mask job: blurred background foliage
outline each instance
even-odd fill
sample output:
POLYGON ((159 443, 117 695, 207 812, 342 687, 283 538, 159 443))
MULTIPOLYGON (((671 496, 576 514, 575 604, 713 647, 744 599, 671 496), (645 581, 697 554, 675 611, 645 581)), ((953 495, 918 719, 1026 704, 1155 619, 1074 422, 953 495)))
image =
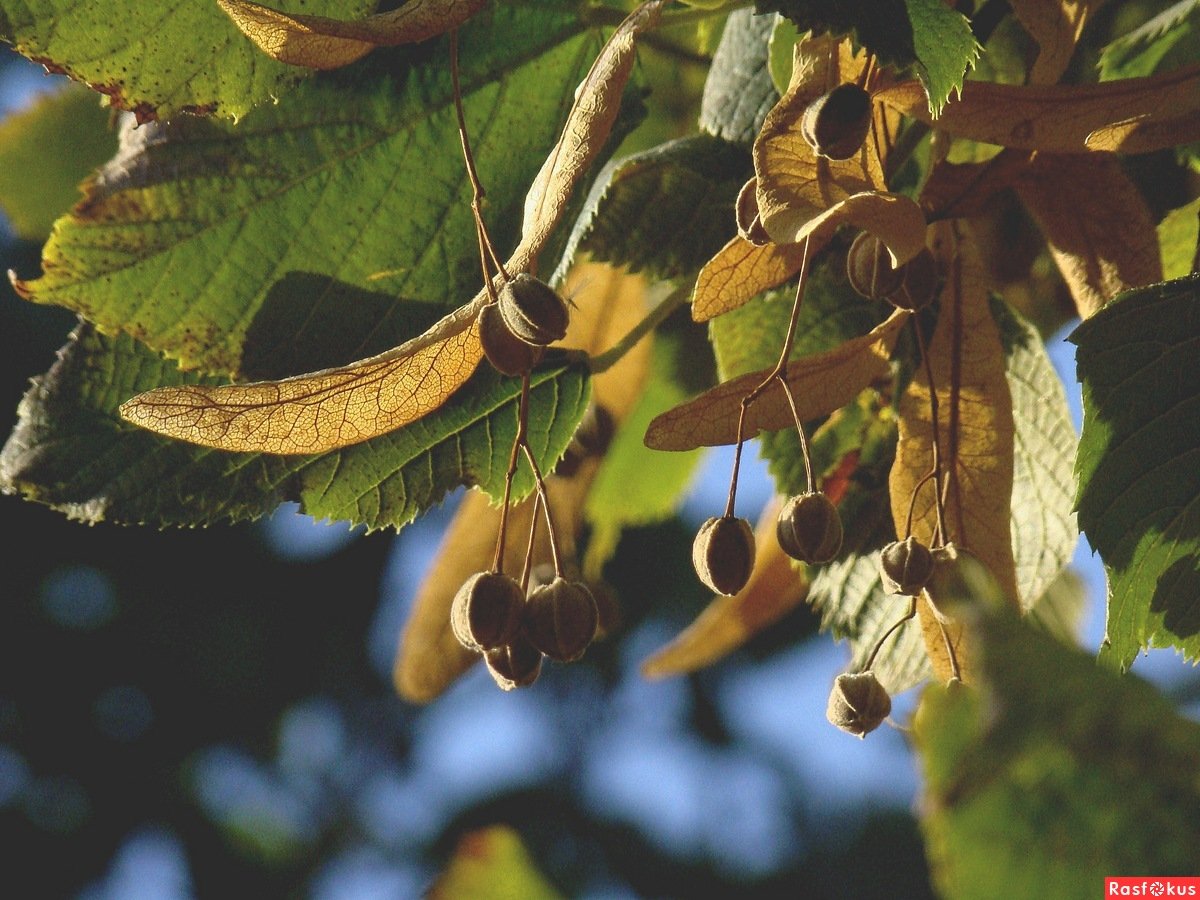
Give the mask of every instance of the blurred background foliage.
MULTIPOLYGON (((398 898, 424 895, 465 835, 491 823, 512 826, 555 891, 570 897, 932 897, 915 811, 919 777, 904 732, 886 727, 860 743, 824 722, 825 696, 848 654, 817 631, 817 617, 803 607, 723 663, 692 677, 650 683, 637 670, 644 659, 692 620, 708 599, 688 566, 691 537, 723 495, 729 459, 714 452, 677 516, 661 525, 626 531, 604 573, 622 599, 623 629, 568 669, 550 666, 533 690, 504 695, 477 669, 428 708, 409 706, 394 696, 390 674, 399 627, 459 495, 399 534, 362 535, 285 510, 257 524, 161 532, 103 524, 86 528, 36 504, 0 497, 5 566, 0 584, 0 832, 8 884, 36 886, 26 896, 108 898, 217 896, 398 898)), ((657 35, 644 56, 650 114, 622 154, 692 131, 703 75, 719 33, 689 29, 657 35)), ((0 285, 0 330, 6 337, 0 384, 0 433, 9 433, 29 377, 47 369, 75 320, 62 310, 25 303, 0 285)), ((0 116, 8 117, 63 83, 7 50, 0 57, 0 116)), ((72 201, 72 184, 111 150, 95 103, 85 95, 68 114, 97 116, 98 143, 70 148, 73 171, 62 185, 43 184, 47 205, 62 212, 72 201)), ((46 222, 0 222, 0 261, 26 278, 36 274, 46 222)), ((1200 683, 1167 652, 1138 664, 1195 717, 1200 683)), ((1082 640, 1094 652, 1102 629, 1102 579, 1081 548, 1092 597, 1082 640)), ((752 519, 772 491, 760 462, 739 492, 752 519)), ((1070 367, 1059 330, 1049 341, 1057 365, 1070 367)), ((898 697, 895 719, 905 722, 914 698, 898 697)))

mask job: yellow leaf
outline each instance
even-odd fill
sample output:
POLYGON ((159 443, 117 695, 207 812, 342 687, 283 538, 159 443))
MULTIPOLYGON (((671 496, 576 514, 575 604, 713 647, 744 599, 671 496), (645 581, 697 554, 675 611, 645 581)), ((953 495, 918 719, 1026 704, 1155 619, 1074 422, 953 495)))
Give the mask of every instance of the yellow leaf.
POLYGON ((1065 71, 1085 26, 1094 13, 1106 0, 1010 0, 1012 12, 1038 44, 1039 52, 1029 78, 1030 82, 1036 84, 1049 84, 1057 82, 1065 71))
POLYGON ((989 208, 990 201, 997 193, 1010 187, 1028 165, 1034 154, 1030 152, 1005 148, 987 161, 963 163, 938 162, 932 169, 921 190, 920 204, 929 219, 973 218, 983 215, 989 208))
POLYGON ((396 9, 355 21, 347 21, 320 16, 287 14, 247 0, 217 0, 218 4, 244 34, 256 43, 268 56, 285 63, 317 69, 332 69, 347 65, 361 58, 377 46, 406 44, 423 41, 460 26, 486 5, 487 0, 411 0, 396 9))
MULTIPOLYGON (((865 335, 848 341, 829 351, 790 361, 784 376, 795 398, 800 419, 806 421, 826 415, 851 402, 865 387, 888 374, 890 356, 900 329, 911 315, 898 309, 887 320, 865 335)), ((736 443, 741 400, 771 372, 769 368, 727 381, 691 400, 663 413, 651 422, 645 437, 646 446, 659 450, 690 450, 700 447, 736 443)), ((750 407, 746 417, 746 440, 755 437, 759 431, 780 429, 793 423, 792 412, 781 390, 774 386, 763 393, 750 407)))
MULTIPOLYGON (((1010 529, 1010 510, 1013 476, 1014 428, 1003 346, 990 310, 984 274, 974 246, 966 236, 957 234, 954 223, 941 222, 934 226, 934 253, 947 277, 940 298, 939 321, 927 348, 938 400, 938 430, 945 487, 945 517, 949 539, 972 552, 990 571, 1006 598, 1015 605, 1018 597, 1010 529)), ((910 502, 918 482, 932 469, 933 433, 929 382, 921 366, 900 399, 899 440, 889 485, 897 536, 904 536, 910 502)), ((923 598, 918 608, 927 648, 937 676, 948 680, 951 669, 941 628, 923 598)), ((912 535, 930 546, 937 523, 932 480, 922 487, 915 500, 912 535)), ((962 628, 946 625, 966 680, 970 680, 973 662, 970 648, 962 644, 962 628)))
POLYGON ((1117 159, 1107 154, 1079 155, 1038 154, 1016 182, 1017 192, 1047 238, 1053 257, 1073 295, 1080 317, 1087 318, 1120 292, 1163 280, 1157 235, 1151 213, 1140 190, 1132 182, 1117 159))
POLYGON ((782 550, 776 537, 776 520, 784 499, 777 497, 767 504, 755 528, 756 556, 753 569, 745 587, 734 596, 717 596, 693 623, 668 644, 643 663, 642 674, 650 679, 692 672, 711 664, 731 652, 761 630, 775 623, 802 602, 807 594, 808 584, 802 572, 782 550))
POLYGON ((781 213, 777 218, 778 234, 781 243, 801 242, 808 236, 812 241, 810 253, 825 245, 840 227, 849 226, 869 231, 881 240, 889 249, 893 265, 897 267, 911 259, 925 248, 926 221, 920 207, 911 199, 903 195, 877 191, 868 191, 847 196, 816 215, 806 218, 781 213))
MULTIPOLYGON (((409 702, 427 703, 439 696, 478 660, 478 656, 461 647, 450 628, 450 606, 459 588, 471 575, 491 568, 500 525, 500 507, 492 505, 481 491, 467 493, 446 531, 429 572, 423 578, 401 636, 393 670, 393 682, 399 695, 409 702)), ((575 311, 563 344, 596 355, 623 336, 645 314, 646 277, 595 262, 574 266, 564 283, 564 293, 584 300, 575 311)), ((545 479, 563 560, 575 563, 587 494, 598 468, 598 459, 589 458, 569 477, 551 475, 545 479)), ((608 410, 617 424, 625 418, 641 391, 652 351, 652 339, 647 335, 616 364, 591 379, 594 401, 608 410)), ((533 498, 527 498, 511 507, 503 564, 505 572, 516 575, 521 573, 533 507, 533 498)), ((544 521, 540 522, 533 565, 551 562, 552 558, 544 521)))
POLYGON ((795 47, 792 81, 787 91, 767 115, 752 147, 757 180, 757 200, 760 219, 768 235, 777 243, 791 243, 799 225, 852 194, 886 188, 877 146, 881 143, 875 129, 877 115, 861 152, 846 161, 818 157, 800 133, 800 122, 810 102, 838 84, 858 80, 866 63, 866 53, 853 54, 847 41, 823 36, 801 40, 795 47))
POLYGON ((804 257, 803 244, 771 244, 757 246, 739 236, 732 239, 703 267, 697 279, 692 302, 692 318, 698 322, 706 321, 741 306, 762 292, 787 280, 799 271, 804 257))
POLYGON ((224 450, 286 454, 321 453, 392 431, 440 407, 472 374, 483 355, 477 327, 468 306, 441 320, 423 335, 378 356, 346 366, 281 380, 219 386, 186 386, 159 388, 139 395, 121 405, 120 414, 130 422, 166 436, 224 450))
POLYGON ((592 163, 605 143, 618 114, 621 96, 633 68, 637 39, 643 32, 657 24, 666 0, 647 0, 630 13, 612 34, 576 91, 574 101, 559 140, 549 154, 526 196, 521 241, 515 254, 535 259, 563 214, 576 182, 592 163))
MULTIPOLYGON (((954 136, 1014 148, 1061 153, 1078 153, 1094 149, 1144 152, 1173 146, 1181 140, 1176 125, 1200 115, 1200 63, 1154 76, 1081 85, 1012 85, 967 80, 958 98, 949 100, 936 122, 936 127, 954 136), (1089 141, 1093 133, 1097 144, 1094 148, 1089 141)), ((911 80, 880 91, 875 98, 907 115, 933 124, 924 90, 920 83, 911 80)))

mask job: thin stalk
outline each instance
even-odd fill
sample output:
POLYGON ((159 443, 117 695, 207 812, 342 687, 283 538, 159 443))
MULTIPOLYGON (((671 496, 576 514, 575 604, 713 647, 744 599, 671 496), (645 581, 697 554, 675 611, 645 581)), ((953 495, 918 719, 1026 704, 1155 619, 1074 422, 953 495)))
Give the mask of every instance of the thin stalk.
POLYGON ((601 373, 613 366, 643 338, 654 330, 676 310, 683 305, 692 292, 693 283, 688 283, 675 289, 652 309, 615 344, 607 350, 591 359, 589 366, 593 375, 601 373))
POLYGON ((541 495, 537 494, 534 498, 534 503, 531 518, 529 537, 520 580, 521 592, 527 592, 535 548, 539 517, 542 501, 541 495))
MULTIPOLYGON (((753 0, 729 0, 731 1, 713 9, 693 7, 683 10, 670 10, 661 14, 658 28, 667 28, 698 23, 725 15, 736 10, 753 6, 753 0)), ((587 7, 582 17, 588 25, 619 26, 627 17, 627 13, 609 6, 587 7)))
POLYGON ((947 630, 944 624, 939 621, 938 625, 944 640, 951 668, 953 679, 961 681, 961 672, 957 658, 956 652, 947 630))
POLYGON ((907 622, 915 617, 917 609, 917 597, 911 597, 909 611, 900 619, 889 628, 876 644, 862 670, 863 671, 870 670, 875 660, 883 645, 888 639, 894 633, 907 622))
POLYGON ((940 449, 939 403, 930 360, 924 336, 915 316, 912 321, 930 390, 930 410, 932 430, 932 438, 933 468, 936 488, 935 495, 935 506, 939 545, 943 544, 950 538, 946 527, 942 489, 942 467, 940 449))

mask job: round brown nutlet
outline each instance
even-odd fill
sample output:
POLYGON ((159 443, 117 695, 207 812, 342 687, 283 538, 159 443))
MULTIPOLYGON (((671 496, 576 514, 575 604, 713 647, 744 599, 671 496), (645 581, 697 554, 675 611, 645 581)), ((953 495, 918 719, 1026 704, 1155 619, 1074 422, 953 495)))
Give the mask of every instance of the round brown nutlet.
POLYGON ((732 516, 712 517, 701 526, 693 543, 693 565, 700 580, 713 591, 728 596, 734 595, 745 586, 752 570, 755 556, 755 542, 752 528, 746 519, 732 516))
POLYGON ((843 673, 836 678, 827 706, 827 718, 829 722, 842 730, 861 738, 878 727, 890 713, 892 706, 890 696, 871 671, 857 673, 843 673))
POLYGON ((898 308, 911 311, 918 311, 930 305, 936 296, 938 285, 937 264, 932 254, 926 247, 900 268, 902 279, 900 287, 886 297, 887 301, 898 308))
POLYGON ((892 542, 885 546, 881 553, 881 575, 884 587, 889 593, 911 596, 917 596, 929 581, 934 565, 933 553, 926 546, 911 536, 902 541, 892 542))
POLYGON ((781 548, 794 559, 809 564, 821 564, 829 562, 837 556, 843 542, 843 528, 839 514, 833 503, 821 492, 798 494, 790 498, 781 510, 777 522, 776 535, 781 548))
POLYGON ((565 337, 569 320, 569 312, 565 302, 553 289, 543 282, 527 273, 520 273, 503 285, 499 292, 498 305, 504 322, 511 333, 521 340, 536 346, 545 346, 565 337))
POLYGON ((869 232, 863 230, 855 238, 848 251, 846 260, 847 276, 852 288, 858 293, 869 300, 883 300, 901 288, 904 276, 903 268, 893 268, 890 253, 883 241, 869 232))
POLYGON ((759 212, 756 193, 757 189, 757 178, 752 178, 744 184, 739 193, 735 206, 735 215, 738 232, 741 237, 756 246, 763 246, 771 242, 770 238, 762 224, 759 212))
POLYGON ((977 558, 968 550, 950 542, 932 551, 932 572, 925 587, 932 611, 943 624, 952 621, 961 620, 979 608, 979 604, 985 600, 988 591, 995 588, 994 582, 977 558))
POLYGON ((530 643, 546 656, 558 662, 569 662, 579 659, 596 636, 598 624, 598 612, 595 600, 586 586, 579 582, 571 582, 557 576, 550 584, 537 587, 530 593, 523 612, 523 630, 530 643))
POLYGON ((542 654, 523 636, 518 634, 512 641, 485 654, 485 661, 489 672, 498 686, 507 691, 531 685, 539 678, 542 665, 542 654))
POLYGON ((837 160, 849 159, 859 151, 863 144, 871 124, 871 98, 866 90, 852 82, 838 86, 810 102, 801 119, 801 133, 806 141, 818 155, 837 160))
POLYGON ((483 307, 479 314, 480 341, 485 355, 492 366, 502 374, 510 376, 524 375, 542 358, 543 349, 521 340, 512 333, 504 322, 497 303, 492 303, 483 307))
POLYGON ((456 593, 451 605, 451 625, 453 633, 463 646, 473 651, 488 651, 507 643, 519 630, 524 597, 519 584, 509 576, 491 571, 477 573, 469 578, 456 593))

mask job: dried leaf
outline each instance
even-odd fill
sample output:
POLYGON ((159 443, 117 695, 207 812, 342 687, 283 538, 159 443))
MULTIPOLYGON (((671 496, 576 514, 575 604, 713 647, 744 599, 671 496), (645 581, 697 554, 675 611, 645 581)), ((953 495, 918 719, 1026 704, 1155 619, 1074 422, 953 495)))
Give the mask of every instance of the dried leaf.
MULTIPOLYGON (((945 484, 945 521, 950 540, 972 552, 994 577, 1004 595, 1016 604, 1018 595, 1010 530, 1010 510, 1013 479, 1014 429, 1010 392, 1005 372, 1005 356, 997 326, 991 315, 982 267, 972 242, 949 222, 935 225, 934 253, 947 275, 940 299, 939 320, 928 349, 939 405, 939 440, 945 484)), ((922 366, 900 399, 899 440, 889 486, 897 535, 904 536, 910 503, 918 483, 933 467, 933 437, 929 384, 922 366)), ((941 626, 922 597, 919 614, 928 652, 938 678, 948 679, 952 673, 941 626)), ((915 498, 912 533, 928 546, 933 540, 937 523, 932 483, 927 481, 915 498)), ((945 626, 966 680, 971 681, 974 663, 970 647, 964 646, 961 625, 945 626)))
POLYGON ((920 207, 911 199, 903 195, 877 191, 868 191, 847 196, 815 216, 804 219, 782 211, 776 218, 776 238, 781 243, 798 243, 810 237, 813 252, 826 244, 840 227, 849 226, 869 231, 881 240, 889 249, 893 264, 897 267, 911 259, 925 247, 926 220, 920 207))
POLYGON ((1056 263, 1070 289, 1081 318, 1088 318, 1118 293, 1163 280, 1156 229, 1143 195, 1128 177, 1118 160, 1108 154, 1084 155, 1038 154, 1016 183, 1019 195, 1045 235, 1056 263))
POLYGON ((1011 0, 1012 12, 1039 45, 1039 53, 1030 74, 1030 82, 1036 84, 1051 84, 1057 82, 1065 71, 1087 22, 1105 0, 1011 0))
POLYGON ((817 156, 800 133, 800 122, 809 103, 836 85, 858 79, 866 63, 866 53, 853 54, 848 41, 823 36, 800 41, 795 46, 792 79, 789 89, 767 116, 753 148, 759 214, 766 232, 778 243, 792 242, 799 223, 811 218, 852 194, 886 188, 882 165, 877 150, 882 142, 874 129, 880 119, 876 115, 862 151, 848 160, 832 160, 817 156))
POLYGON ((751 637, 779 620, 802 602, 807 594, 808 584, 804 574, 780 548, 776 536, 776 520, 784 499, 777 497, 767 504, 755 528, 756 556, 753 569, 745 587, 734 596, 719 596, 680 634, 643 663, 642 672, 646 678, 659 678, 691 672, 711 664, 736 649, 751 637))
MULTIPOLYGON (((1096 149, 1141 153, 1173 146, 1179 142, 1177 125, 1200 114, 1200 63, 1154 76, 1080 85, 1012 85, 968 80, 959 98, 949 101, 935 125, 953 136, 1010 147, 1060 153, 1076 153, 1096 149), (1094 148, 1088 139, 1095 133, 1097 144, 1094 148)), ((911 80, 880 91, 874 98, 910 116, 932 123, 921 84, 911 80)))
POLYGON ((692 301, 692 318, 698 322, 703 322, 740 307, 757 295, 789 279, 799 271, 804 257, 803 244, 771 244, 757 246, 739 236, 734 238, 703 267, 697 279, 692 301))
POLYGON ((993 197, 999 192, 1011 187, 1033 157, 1031 152, 1006 148, 985 162, 953 163, 943 161, 934 166, 921 190, 920 203, 929 220, 957 218, 973 218, 983 214, 993 197))
MULTIPOLYGON (((437 697, 474 664, 478 656, 462 648, 450 629, 450 606, 459 588, 472 574, 492 567, 500 522, 500 507, 491 505, 485 493, 474 490, 466 495, 447 529, 432 566, 422 582, 402 634, 393 669, 393 681, 400 696, 412 703, 428 703, 437 697)), ((644 315, 647 279, 606 265, 590 263, 574 267, 564 285, 565 294, 581 298, 563 343, 594 355, 604 350, 626 333, 644 315)), ((546 481, 563 560, 575 561, 586 499, 599 463, 589 458, 569 478, 551 474, 546 481)), ((592 378, 593 400, 606 408, 618 424, 628 413, 640 393, 653 345, 645 338, 612 367, 592 378)), ((534 503, 532 496, 511 507, 503 566, 507 573, 521 572, 534 503)), ((539 525, 533 564, 549 563, 552 558, 543 520, 539 525)))
POLYGON ((522 238, 513 259, 532 260, 539 254, 564 211, 576 182, 596 157, 606 140, 618 114, 620 99, 633 68, 637 38, 644 32, 657 24, 666 0, 647 0, 627 16, 610 37, 585 78, 576 91, 574 101, 561 135, 532 184, 525 200, 522 238))
POLYGON ((220 386, 187 385, 161 388, 140 394, 120 406, 120 415, 130 422, 162 435, 224 450, 290 454, 318 453, 357 443, 398 428, 440 407, 470 376, 483 356, 474 316, 463 315, 466 307, 442 319, 426 333, 384 354, 350 365, 282 380, 220 386))
MULTIPOLYGON (((800 419, 806 421, 826 415, 850 402, 868 385, 887 374, 889 358, 900 330, 911 314, 897 309, 888 319, 865 335, 846 342, 829 351, 790 361, 784 374, 795 398, 800 419)), ((651 423, 644 440, 649 448, 660 450, 687 450, 736 442, 741 400, 771 372, 766 368, 725 382, 688 402, 663 413, 651 423)), ((760 431, 775 430, 793 423, 792 412, 781 390, 773 387, 762 394, 749 408, 745 421, 745 439, 751 439, 760 431)))
POLYGON ((411 0, 399 8, 355 21, 348 21, 313 15, 291 15, 245 0, 217 0, 218 4, 244 34, 252 40, 269 56, 284 63, 316 69, 333 69, 353 63, 376 47, 420 42, 436 36, 461 25, 486 5, 486 0, 411 0))

